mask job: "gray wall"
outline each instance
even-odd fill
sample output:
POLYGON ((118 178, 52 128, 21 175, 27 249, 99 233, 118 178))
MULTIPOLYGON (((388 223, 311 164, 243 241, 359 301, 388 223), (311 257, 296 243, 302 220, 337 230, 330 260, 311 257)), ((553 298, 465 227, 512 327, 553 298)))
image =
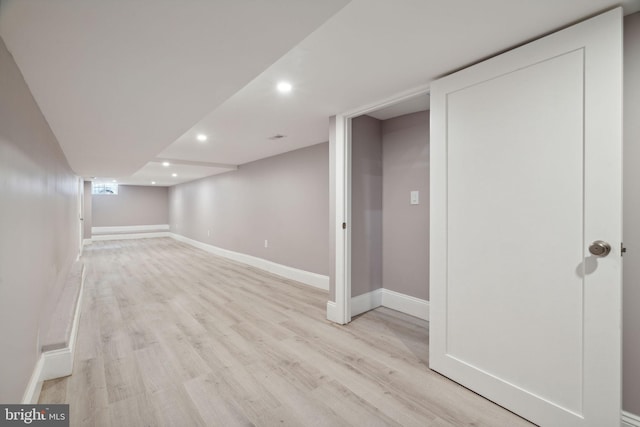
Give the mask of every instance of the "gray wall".
POLYGON ((429 255, 429 112, 420 112, 383 121, 367 116, 356 117, 352 122, 352 180, 351 232, 352 258, 351 262, 352 298, 382 287, 422 299, 428 299, 429 255), (420 205, 410 205, 410 190, 418 190, 420 194, 420 205))
POLYGON ((167 187, 136 186, 124 185, 119 185, 118 195, 92 195, 92 222, 94 227, 152 225, 169 224, 169 192, 167 187))
POLYGON ((425 111, 382 121, 383 196, 383 258, 382 267, 384 288, 422 299, 429 299, 429 112, 425 111), (412 190, 419 190, 419 205, 410 205, 410 194, 412 190))
POLYGON ((71 170, 57 141, 40 111, 9 52, 0 39, 0 282, 0 399, 1 403, 20 403, 40 353, 39 335, 46 331, 67 274, 78 253, 80 236, 79 211, 79 180, 71 170))
POLYGON ((243 165, 237 170, 169 188, 171 232, 222 248, 254 256, 299 269, 325 275, 329 274, 329 175, 328 144, 324 143, 243 165), (264 240, 268 240, 268 248, 264 247, 264 240))
POLYGON ((351 293, 352 297, 367 293, 382 287, 383 261, 383 230, 383 174, 381 121, 368 116, 361 116, 352 120, 352 128, 351 208, 351 293))
POLYGON ((624 46, 624 98, 624 194, 624 240, 629 252, 624 256, 623 322, 623 409, 640 416, 640 248, 640 13, 636 13, 625 18, 624 46))

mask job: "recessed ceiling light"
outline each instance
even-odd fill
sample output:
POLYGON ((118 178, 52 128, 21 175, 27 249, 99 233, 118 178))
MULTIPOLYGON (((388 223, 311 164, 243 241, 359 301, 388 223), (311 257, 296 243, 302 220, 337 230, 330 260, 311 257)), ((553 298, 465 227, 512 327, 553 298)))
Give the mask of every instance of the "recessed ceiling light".
POLYGON ((170 162, 166 161, 162 162, 162 164, 165 168, 166 167, 170 166, 170 162))
POLYGON ((197 140, 201 142, 203 142, 207 140, 208 139, 207 135, 203 134, 198 134, 196 137, 197 140))
POLYGON ((114 180, 111 181, 114 183, 116 183, 118 181, 114 179, 114 180))
POLYGON ((292 91, 292 85, 288 82, 282 81, 277 84, 277 88, 279 92, 284 93, 288 93, 292 91))
POLYGON ((151 184, 154 185, 156 184, 156 181, 152 181, 151 184))
POLYGON ((172 175, 173 177, 177 177, 179 175, 177 173, 173 173, 172 175))

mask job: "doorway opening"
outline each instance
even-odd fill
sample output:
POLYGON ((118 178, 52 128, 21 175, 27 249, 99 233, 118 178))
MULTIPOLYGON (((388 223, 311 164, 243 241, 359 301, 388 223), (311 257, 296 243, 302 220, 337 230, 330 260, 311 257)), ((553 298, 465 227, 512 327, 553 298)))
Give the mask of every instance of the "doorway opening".
POLYGON ((342 247, 343 255, 336 254, 336 307, 333 320, 343 324, 350 322, 352 317, 373 309, 384 306, 428 321, 429 267, 429 96, 427 87, 409 94, 336 118, 336 150, 345 149, 343 170, 336 164, 336 192, 340 192, 340 172, 343 171, 343 206, 336 202, 336 223, 344 222, 344 228, 336 233, 337 251, 342 247))

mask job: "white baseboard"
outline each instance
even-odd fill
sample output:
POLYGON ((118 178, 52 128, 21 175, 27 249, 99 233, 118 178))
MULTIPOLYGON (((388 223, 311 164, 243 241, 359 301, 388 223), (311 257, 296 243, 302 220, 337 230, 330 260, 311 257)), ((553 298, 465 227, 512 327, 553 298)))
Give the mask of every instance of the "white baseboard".
POLYGON ((403 294, 383 288, 381 288, 368 293, 351 298, 351 316, 355 316, 381 306, 385 307, 425 320, 429 320, 429 301, 403 294))
POLYGON ((44 362, 44 358, 43 354, 41 354, 35 365, 33 372, 29 381, 21 402, 23 404, 37 404, 41 390, 43 384, 42 375, 43 366, 44 362))
POLYGON ((165 237, 169 237, 170 233, 168 232, 150 232, 146 233, 119 234, 94 235, 91 240, 94 241, 124 240, 133 239, 154 238, 165 237))
POLYGON ((370 292, 351 298, 351 316, 353 317, 376 308, 382 306, 383 291, 382 287, 370 292))
POLYGON ((198 248, 214 254, 220 256, 250 265, 280 276, 306 284, 314 287, 328 291, 329 289, 329 277, 327 276, 298 269, 280 264, 260 258, 232 251, 194 240, 178 234, 172 233, 168 233, 170 237, 198 248))
POLYGON ((339 319, 337 312, 337 307, 336 303, 332 301, 328 301, 327 304, 327 320, 331 321, 332 322, 340 324, 342 323, 339 319))
POLYGON ((74 351, 71 346, 65 348, 49 351, 42 353, 44 360, 41 376, 42 381, 45 381, 66 376, 71 375, 72 371, 74 355, 74 351))
POLYGON ((81 312, 81 306, 86 275, 86 267, 83 265, 80 288, 74 312, 74 318, 68 347, 41 353, 23 397, 22 404, 36 404, 38 401, 43 382, 47 380, 68 376, 72 373, 75 349, 81 312))
POLYGON ((79 322, 81 315, 81 306, 86 275, 86 267, 83 266, 81 282, 79 293, 77 298, 69 344, 66 348, 49 351, 43 353, 44 358, 44 362, 42 374, 42 378, 44 381, 71 375, 72 372, 79 322))
POLYGON ((624 427, 640 427, 640 416, 624 411, 622 411, 622 421, 621 426, 624 427))
POLYGON ((92 227, 92 235, 99 234, 128 234, 150 232, 169 231, 170 229, 169 224, 160 224, 158 225, 147 225, 125 226, 112 226, 96 227, 92 227))
POLYGON ((386 289, 382 288, 382 306, 416 317, 423 320, 429 320, 429 301, 421 299, 386 289))

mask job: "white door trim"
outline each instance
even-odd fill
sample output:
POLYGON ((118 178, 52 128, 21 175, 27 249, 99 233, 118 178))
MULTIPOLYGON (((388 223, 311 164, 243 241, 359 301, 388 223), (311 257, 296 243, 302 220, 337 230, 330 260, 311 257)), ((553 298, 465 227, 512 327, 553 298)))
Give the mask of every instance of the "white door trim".
POLYGON ((350 321, 350 288, 348 268, 350 266, 349 253, 350 234, 348 229, 343 229, 343 223, 349 224, 349 208, 350 198, 348 193, 349 185, 349 177, 347 167, 350 152, 348 143, 349 139, 347 135, 350 120, 345 115, 335 115, 335 148, 333 152, 335 156, 334 162, 335 166, 335 271, 334 275, 335 291, 335 304, 332 309, 333 313, 327 313, 327 319, 343 325, 350 321))
POLYGON ((78 259, 82 256, 83 252, 84 242, 84 203, 85 205, 84 196, 84 181, 82 177, 77 177, 78 183, 78 196, 77 194, 78 202, 78 235, 79 245, 78 249, 77 258, 78 259))
POLYGON ((327 319, 340 324, 348 324, 351 320, 351 180, 351 120, 356 117, 403 101, 417 96, 429 93, 429 85, 427 84, 410 89, 373 103, 362 106, 335 116, 335 145, 331 151, 334 157, 332 161, 335 166, 335 267, 334 275, 335 295, 335 303, 327 306, 327 319), (343 223, 347 225, 343 230, 343 223))

